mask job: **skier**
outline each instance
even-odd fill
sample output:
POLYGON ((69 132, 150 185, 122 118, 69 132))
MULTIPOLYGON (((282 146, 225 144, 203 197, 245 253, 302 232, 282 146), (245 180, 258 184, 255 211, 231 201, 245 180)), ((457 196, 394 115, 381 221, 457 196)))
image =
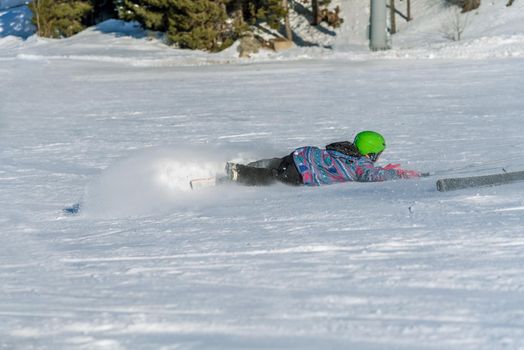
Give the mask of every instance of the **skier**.
POLYGON ((366 182, 377 182, 389 180, 418 178, 422 174, 416 171, 401 169, 399 164, 389 164, 383 167, 375 166, 375 163, 385 149, 386 145, 384 137, 375 131, 362 131, 356 135, 353 142, 346 141, 331 143, 323 149, 312 146, 308 146, 297 148, 290 154, 282 158, 264 159, 244 165, 233 163, 227 163, 226 168, 228 179, 249 186, 269 185, 278 182, 293 185, 317 186, 349 181, 366 182))

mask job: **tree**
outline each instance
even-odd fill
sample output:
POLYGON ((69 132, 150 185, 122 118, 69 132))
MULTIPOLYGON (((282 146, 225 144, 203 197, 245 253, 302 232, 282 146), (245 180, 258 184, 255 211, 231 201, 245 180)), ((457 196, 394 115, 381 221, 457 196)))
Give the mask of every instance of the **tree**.
POLYGON ((245 1, 241 0, 233 0, 229 2, 230 6, 227 10, 234 22, 234 25, 237 30, 241 31, 246 28, 245 27, 245 18, 244 14, 245 10, 245 6, 244 5, 245 1))
POLYGON ((142 24, 145 29, 157 31, 166 31, 168 27, 167 24, 167 12, 169 8, 169 1, 165 0, 117 0, 117 6, 120 18, 129 21, 136 21, 142 24))
POLYGON ((284 25, 285 29, 286 37, 289 41, 292 41, 293 39, 293 33, 291 27, 289 12, 289 5, 288 0, 283 0, 282 5, 283 3, 283 6, 286 11, 284 22, 285 23, 284 25))
POLYGON ((173 0, 172 5, 168 11, 168 26, 167 35, 170 41, 178 45, 183 48, 198 49, 212 51, 217 51, 231 44, 227 37, 227 28, 226 21, 228 17, 225 10, 225 5, 222 1, 200 0, 173 0))
POLYGON ((93 5, 93 14, 90 23, 92 25, 97 24, 103 21, 114 18, 119 18, 116 9, 116 3, 112 0, 90 0, 93 5))
POLYGON ((37 28, 37 34, 44 37, 56 38, 69 37, 79 32, 85 28, 85 20, 92 11, 93 7, 89 1, 75 0, 34 0, 28 5, 33 13, 33 22, 37 28))
POLYGON ((275 29, 279 29, 281 25, 281 20, 284 19, 288 11, 288 10, 282 0, 246 0, 249 1, 250 15, 251 24, 254 24, 258 22, 264 22, 268 24, 271 28, 275 29))
POLYGON ((441 30, 445 38, 454 41, 460 41, 463 33, 467 27, 470 23, 470 18, 468 13, 461 13, 461 9, 457 7, 453 7, 449 9, 449 15, 448 20, 443 26, 441 30))
POLYGON ((321 20, 320 16, 320 12, 319 1, 317 0, 312 0, 312 13, 313 19, 311 24, 315 26, 320 24, 321 20))
POLYGON ((218 51, 233 42, 229 37, 233 35, 227 23, 226 5, 225 0, 119 0, 119 13, 121 18, 127 20, 134 20, 142 24, 145 29, 165 32, 170 43, 174 44, 182 48, 197 49, 212 51, 218 51))

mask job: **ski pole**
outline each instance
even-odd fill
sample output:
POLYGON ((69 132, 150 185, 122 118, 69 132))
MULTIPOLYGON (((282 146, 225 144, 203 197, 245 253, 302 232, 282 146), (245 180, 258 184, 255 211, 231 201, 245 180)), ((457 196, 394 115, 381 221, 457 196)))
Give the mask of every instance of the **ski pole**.
MULTIPOLYGON (((455 169, 449 170, 451 169, 433 171, 429 172, 423 172, 422 175, 424 177, 435 176, 451 174, 464 174, 468 172, 472 169, 476 169, 479 167, 472 167, 474 166, 459 170, 455 169)), ((488 167, 490 168, 485 168, 479 169, 485 171, 496 170, 506 172, 505 168, 503 167, 488 167)))
MULTIPOLYGON (((495 161, 485 162, 481 164, 471 164, 464 166, 445 169, 425 172, 422 173, 422 176, 425 177, 437 175, 443 175, 451 173, 456 173, 468 171, 468 170, 483 167, 489 165, 497 164, 509 161, 514 160, 514 158, 510 158, 506 159, 498 160, 495 161)), ((485 170, 500 170, 500 167, 493 167, 489 168, 482 169, 485 170)))

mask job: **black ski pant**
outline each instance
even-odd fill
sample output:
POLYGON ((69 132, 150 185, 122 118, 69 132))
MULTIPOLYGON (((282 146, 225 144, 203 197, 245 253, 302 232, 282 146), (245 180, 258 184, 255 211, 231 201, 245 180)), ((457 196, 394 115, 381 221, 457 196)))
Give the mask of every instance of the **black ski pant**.
POLYGON ((291 185, 303 185, 302 178, 295 165, 292 155, 289 155, 282 158, 275 158, 259 160, 246 165, 236 164, 238 176, 236 181, 245 185, 252 186, 257 186, 270 185, 279 182, 291 185))

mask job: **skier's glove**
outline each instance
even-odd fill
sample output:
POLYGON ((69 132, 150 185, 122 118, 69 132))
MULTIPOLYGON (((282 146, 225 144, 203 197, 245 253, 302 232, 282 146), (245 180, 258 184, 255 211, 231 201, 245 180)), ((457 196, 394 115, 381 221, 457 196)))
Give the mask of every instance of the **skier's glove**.
POLYGON ((383 168, 387 170, 398 169, 400 168, 401 164, 392 164, 390 163, 383 167, 383 168))
POLYGON ((411 170, 407 170, 399 168, 395 168, 395 170, 399 176, 400 178, 407 179, 417 178, 421 177, 421 173, 417 171, 411 170))
POLYGON ((400 168, 401 164, 392 164, 390 163, 383 167, 383 169, 388 170, 395 170, 399 177, 405 179, 417 178, 421 177, 421 173, 413 170, 407 170, 400 168))

